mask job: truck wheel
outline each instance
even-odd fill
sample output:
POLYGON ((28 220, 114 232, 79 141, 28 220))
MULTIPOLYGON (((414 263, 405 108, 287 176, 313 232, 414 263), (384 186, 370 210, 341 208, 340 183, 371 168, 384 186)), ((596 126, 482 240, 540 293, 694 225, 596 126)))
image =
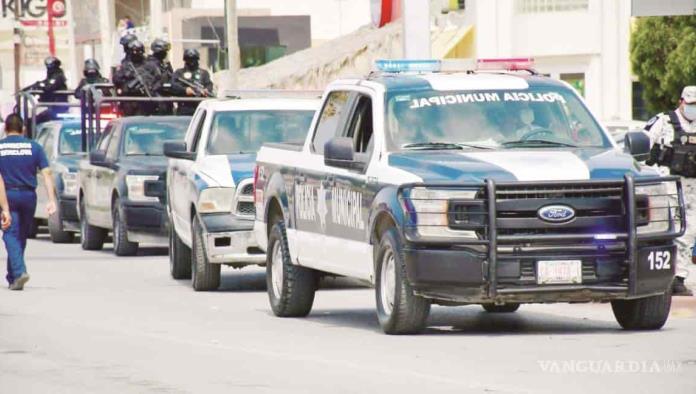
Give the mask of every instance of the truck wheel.
POLYGON ((625 330, 651 330, 660 329, 665 323, 668 317, 671 307, 671 290, 664 294, 645 298, 628 300, 615 300, 611 302, 612 310, 617 321, 625 330))
POLYGON ((507 303, 502 305, 488 304, 480 304, 486 312, 493 313, 511 313, 517 311, 521 305, 518 303, 507 303))
POLYGON ((120 256, 132 256, 136 254, 139 246, 138 243, 129 241, 127 237, 127 229, 123 222, 120 207, 120 203, 118 199, 115 199, 112 205, 113 233, 113 250, 115 255, 120 256))
POLYGON ((107 235, 107 231, 106 230, 89 224, 87 220, 85 207, 84 206, 84 202, 81 200, 79 205, 80 213, 81 244, 82 250, 101 250, 103 247, 104 241, 107 235))
POLYGON ((266 268, 266 281, 269 300, 273 313, 279 317, 303 317, 308 315, 312 308, 318 281, 317 271, 292 264, 284 224, 281 220, 273 226, 268 242, 268 248, 266 268))
POLYGON ((383 233, 376 255, 376 284, 375 288, 377 312, 380 324, 384 332, 388 334, 415 334, 424 330, 430 310, 430 301, 414 294, 413 290, 408 282, 397 231, 392 227, 383 233))
POLYGON ((192 272, 191 257, 191 251, 189 247, 184 244, 176 233, 176 232, 172 225, 169 232, 169 251, 170 273, 173 279, 191 279, 192 272))
POLYGON ((220 278, 221 264, 210 264, 205 253, 202 227, 200 220, 197 216, 194 219, 192 226, 191 270, 192 276, 192 286, 195 291, 209 291, 218 289, 220 282, 220 278))
POLYGON ((49 216, 48 221, 48 227, 50 238, 53 243, 72 243, 74 240, 74 233, 63 230, 59 212, 57 212, 54 214, 49 216))

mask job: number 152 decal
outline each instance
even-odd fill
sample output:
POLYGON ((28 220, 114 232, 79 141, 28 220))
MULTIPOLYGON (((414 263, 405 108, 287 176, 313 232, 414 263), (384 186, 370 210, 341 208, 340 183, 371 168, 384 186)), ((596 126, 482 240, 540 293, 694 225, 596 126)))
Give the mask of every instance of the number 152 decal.
POLYGON ((648 256, 649 268, 651 270, 667 270, 671 269, 671 258, 672 256, 670 251, 651 251, 648 256))

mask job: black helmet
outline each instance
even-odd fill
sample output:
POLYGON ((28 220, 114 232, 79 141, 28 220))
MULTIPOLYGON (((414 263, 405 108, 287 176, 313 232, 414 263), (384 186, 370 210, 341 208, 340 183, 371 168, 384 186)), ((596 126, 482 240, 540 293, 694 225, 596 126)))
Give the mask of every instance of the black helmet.
POLYGON ((119 43, 123 46, 124 50, 127 50, 129 43, 135 40, 137 40, 137 36, 131 33, 128 33, 123 36, 120 39, 119 43))
POLYGON ((167 53, 170 49, 170 44, 166 41, 160 38, 153 40, 150 47, 153 54, 156 57, 163 59, 165 58, 167 53))
POLYGON ((135 60, 142 59, 144 55, 145 49, 145 48, 143 43, 136 39, 136 40, 132 41, 128 44, 128 48, 127 52, 131 59, 131 60, 135 60))
POLYGON ((91 59, 86 59, 84 63, 83 73, 85 77, 96 77, 100 75, 100 67, 98 63, 95 59, 89 58, 91 59))
POLYGON ((186 49, 184 52, 183 59, 185 64, 189 67, 194 68, 198 66, 198 62, 200 58, 199 52, 195 49, 186 49))
POLYGON ((46 67, 48 72, 52 72, 58 69, 61 65, 61 61, 57 58, 52 56, 47 56, 44 61, 45 67, 46 67))

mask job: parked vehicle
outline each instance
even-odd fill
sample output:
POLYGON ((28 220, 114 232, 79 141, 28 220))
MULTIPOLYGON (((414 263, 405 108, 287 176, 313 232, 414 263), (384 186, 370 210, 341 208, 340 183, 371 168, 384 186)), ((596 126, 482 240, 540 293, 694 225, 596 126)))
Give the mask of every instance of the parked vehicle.
POLYGON ((38 223, 47 224, 51 240, 55 243, 73 243, 75 233, 79 231, 79 222, 77 212, 76 196, 77 192, 77 172, 80 160, 84 159, 86 155, 82 148, 81 131, 80 121, 71 120, 43 122, 38 128, 36 140, 44 149, 48 158, 53 175, 56 193, 57 210, 55 214, 49 217, 45 208, 48 198, 43 182, 43 177, 37 177, 37 206, 35 217, 38 223))
POLYGON ((140 243, 167 245, 168 220, 163 205, 158 198, 146 196, 144 192, 144 181, 157 179, 166 171, 167 160, 163 153, 165 141, 182 140, 191 117, 169 116, 156 116, 142 117, 138 116, 118 119, 109 123, 93 151, 89 152, 89 159, 80 162, 78 173, 78 201, 82 248, 86 250, 100 250, 109 232, 113 233, 114 254, 124 256, 136 254, 140 243))
POLYGON ((621 152, 587 109, 581 97, 567 84, 526 71, 491 71, 437 72, 440 62, 380 62, 383 70, 363 79, 340 80, 330 84, 304 144, 265 144, 258 153, 255 183, 256 232, 260 247, 267 251, 267 288, 272 311, 278 316, 306 316, 311 310, 320 274, 351 276, 374 285, 378 319, 383 330, 390 334, 418 333, 425 327, 431 304, 449 305, 480 304, 488 312, 515 312, 521 303, 610 301, 617 320, 624 329, 659 329, 668 318, 677 252, 674 240, 685 231, 685 208, 679 178, 661 177, 651 168, 639 165, 649 152, 649 142, 643 133, 627 133, 627 149, 635 156, 621 152))
POLYGON ((166 198, 171 226, 170 237, 170 265, 172 277, 176 279, 192 279, 192 286, 197 291, 218 289, 220 282, 220 269, 223 264, 239 268, 251 264, 265 264, 265 254, 258 248, 253 231, 255 209, 253 203, 253 171, 257 151, 262 143, 301 139, 305 136, 319 101, 315 99, 289 98, 207 100, 200 104, 190 125, 184 142, 165 144, 165 154, 170 158, 166 178, 166 198))

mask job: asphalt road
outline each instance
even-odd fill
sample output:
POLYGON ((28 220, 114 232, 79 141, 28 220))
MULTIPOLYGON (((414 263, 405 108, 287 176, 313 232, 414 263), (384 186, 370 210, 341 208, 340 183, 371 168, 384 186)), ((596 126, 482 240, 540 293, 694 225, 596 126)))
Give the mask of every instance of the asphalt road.
POLYGON ((433 308, 427 332, 421 336, 392 337, 381 334, 375 314, 373 291, 343 280, 326 281, 310 316, 303 319, 275 319, 268 306, 262 268, 224 269, 222 291, 195 294, 187 282, 169 279, 166 250, 151 249, 134 258, 115 258, 109 246, 102 252, 83 252, 78 245, 54 245, 44 238, 29 243, 28 264, 32 278, 23 293, 0 289, 0 393, 101 393, 258 392, 463 393, 589 392, 598 393, 696 393, 696 298, 675 300, 671 318, 661 332, 623 332, 614 321, 609 305, 525 305, 516 313, 502 316, 486 314, 480 307, 433 308))

